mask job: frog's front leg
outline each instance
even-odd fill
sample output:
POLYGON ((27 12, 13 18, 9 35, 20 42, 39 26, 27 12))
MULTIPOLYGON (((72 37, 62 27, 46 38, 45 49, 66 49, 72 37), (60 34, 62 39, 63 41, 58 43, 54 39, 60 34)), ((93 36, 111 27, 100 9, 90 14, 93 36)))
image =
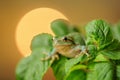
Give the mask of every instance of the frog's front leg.
POLYGON ((78 47, 77 45, 75 49, 80 51, 78 55, 74 56, 77 57, 85 54, 85 56, 86 54, 88 58, 90 55, 88 53, 87 47, 86 46, 82 46, 78 45, 78 47))
POLYGON ((59 57, 57 53, 56 49, 53 49, 50 54, 44 53, 46 56, 47 57, 40 59, 43 61, 49 60, 50 58, 50 63, 53 63, 56 58, 58 61, 59 57))
POLYGON ((83 46, 81 47, 82 51, 80 51, 84 54, 88 55, 86 56, 89 57, 90 56, 88 52, 88 50, 86 46, 83 46))

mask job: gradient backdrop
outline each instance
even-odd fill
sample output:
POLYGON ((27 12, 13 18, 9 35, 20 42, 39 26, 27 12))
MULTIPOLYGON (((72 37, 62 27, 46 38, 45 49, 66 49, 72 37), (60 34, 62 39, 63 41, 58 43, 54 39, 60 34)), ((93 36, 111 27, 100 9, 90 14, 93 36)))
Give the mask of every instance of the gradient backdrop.
MULTIPOLYGON (((81 24, 86 23, 93 19, 104 19, 112 23, 118 22, 118 21, 120 18, 120 0, 0 0, 0 46, 0 80, 15 80, 15 71, 16 65, 21 58, 23 57, 18 50, 15 43, 15 30, 20 20, 25 14, 34 9, 42 7, 46 7, 55 9, 59 11, 65 15, 71 22, 77 24, 81 24)), ((45 80, 54 80, 53 74, 51 74, 51 69, 46 75, 44 79, 45 80)))

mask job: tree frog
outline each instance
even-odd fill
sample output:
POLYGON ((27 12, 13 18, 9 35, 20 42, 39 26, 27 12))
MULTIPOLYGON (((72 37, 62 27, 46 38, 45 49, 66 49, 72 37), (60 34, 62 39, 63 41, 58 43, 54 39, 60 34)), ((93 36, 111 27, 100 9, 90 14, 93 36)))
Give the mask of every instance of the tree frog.
POLYGON ((83 38, 80 33, 76 32, 72 33, 71 33, 67 35, 60 37, 54 38, 53 41, 53 49, 50 54, 51 55, 47 54, 48 56, 45 58, 41 60, 47 60, 51 58, 51 62, 53 62, 56 58, 59 59, 58 53, 59 54, 69 58, 73 58, 83 54, 86 54, 88 57, 89 55, 87 52, 87 48, 85 47, 85 43, 83 39, 83 38))

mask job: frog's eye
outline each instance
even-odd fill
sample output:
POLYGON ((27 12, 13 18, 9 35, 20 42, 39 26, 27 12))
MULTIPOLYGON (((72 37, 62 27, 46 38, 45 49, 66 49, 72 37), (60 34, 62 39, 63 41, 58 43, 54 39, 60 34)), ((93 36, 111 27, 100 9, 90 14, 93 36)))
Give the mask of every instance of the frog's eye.
POLYGON ((63 40, 66 41, 69 39, 66 37, 64 37, 63 40))
POLYGON ((64 37, 64 40, 68 40, 67 37, 64 37))

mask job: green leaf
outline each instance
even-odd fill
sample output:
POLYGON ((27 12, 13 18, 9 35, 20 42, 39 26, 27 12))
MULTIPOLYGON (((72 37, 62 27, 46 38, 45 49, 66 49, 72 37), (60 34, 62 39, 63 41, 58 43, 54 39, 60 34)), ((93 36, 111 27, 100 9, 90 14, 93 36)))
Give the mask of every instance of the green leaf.
POLYGON ((73 32, 71 33, 70 33, 66 36, 72 37, 74 42, 75 42, 75 44, 85 45, 85 42, 83 37, 82 34, 81 34, 77 32, 73 32))
POLYGON ((39 56, 43 56, 44 55, 38 53, 41 53, 41 50, 37 50, 37 49, 32 53, 37 55, 35 56, 36 55, 32 56, 32 55, 28 57, 21 60, 18 65, 16 71, 17 80, 42 80, 43 77, 46 72, 47 71, 51 64, 50 65, 49 61, 44 61, 44 62, 40 60, 42 58, 39 56))
POLYGON ((65 69, 65 64, 67 60, 67 58, 63 56, 60 56, 60 59, 55 61, 52 65, 52 67, 54 74, 56 78, 56 80, 63 80, 66 74, 65 69))
POLYGON ((93 63, 88 65, 88 70, 86 78, 86 80, 96 80, 96 76, 94 68, 95 64, 96 63, 93 63))
POLYGON ((117 39, 113 39, 111 43, 109 43, 111 44, 107 46, 106 45, 105 50, 110 50, 113 51, 111 50, 120 51, 120 43, 117 39))
POLYGON ((96 75, 94 71, 91 71, 87 73, 87 79, 85 80, 97 80, 96 77, 96 75))
POLYGON ((38 48, 39 48, 45 49, 46 53, 47 51, 50 52, 53 47, 52 44, 53 41, 51 40, 53 39, 52 35, 45 33, 41 33, 43 34, 38 34, 37 36, 33 37, 31 44, 31 49, 32 51, 38 48))
POLYGON ((98 50, 97 52, 97 49, 95 45, 89 45, 87 46, 88 54, 91 56, 89 58, 91 61, 96 58, 98 50))
POLYGON ((120 80, 120 65, 117 65, 116 69, 117 68, 116 70, 118 72, 116 73, 117 75, 117 80, 120 80))
POLYGON ((119 65, 120 65, 120 60, 112 60, 114 64, 119 65))
POLYGON ((120 59, 119 55, 120 57, 120 42, 116 39, 114 38, 110 28, 110 25, 104 21, 102 20, 94 20, 88 24, 86 28, 87 36, 87 45, 93 45, 97 46, 97 51, 102 51, 99 53, 104 53, 102 54, 109 58, 112 59, 120 59))
POLYGON ((58 20, 54 20, 51 24, 51 28, 55 35, 58 36, 63 36, 68 34, 69 32, 68 25, 69 27, 68 22, 68 21, 61 19, 56 19, 58 20))
POLYGON ((107 61, 109 61, 105 58, 106 57, 102 55, 104 54, 100 54, 97 56, 96 57, 94 60, 94 62, 107 61))
POLYGON ((100 51, 100 53, 101 53, 108 58, 111 59, 117 60, 120 59, 120 43, 117 39, 113 39, 113 41, 109 44, 111 45, 106 46, 104 50, 100 51))
POLYGON ((80 29, 79 31, 78 26, 74 25, 69 25, 69 33, 76 32, 80 32, 80 29))
POLYGON ((98 63, 100 64, 96 64, 95 67, 95 71, 97 75, 97 80, 113 80, 113 69, 114 69, 111 63, 98 63))
POLYGON ((115 80, 113 79, 114 75, 114 68, 112 64, 108 62, 100 62, 102 63, 97 63, 93 65, 95 66, 91 69, 89 70, 93 70, 89 72, 87 76, 87 80, 115 80))
POLYGON ((27 57, 22 59, 19 63, 16 69, 16 79, 19 80, 42 80, 43 77, 46 72, 51 65, 50 61, 49 60, 45 61, 43 61, 40 59, 45 57, 45 54, 43 53, 47 53, 49 54, 51 50, 52 46, 52 42, 50 41, 51 39, 52 41, 52 36, 48 34, 41 34, 36 36, 35 36, 33 40, 32 41, 31 49, 32 47, 32 53, 31 55, 27 57), (49 41, 51 42, 51 43, 46 42, 49 41), (41 47, 40 45, 41 43, 41 47))
POLYGON ((68 74, 66 75, 64 80, 85 80, 86 78, 86 74, 84 70, 87 68, 85 65, 78 64, 80 65, 77 65, 73 67, 69 70, 70 71, 66 73, 68 74))
POLYGON ((120 22, 115 25, 116 26, 111 27, 113 32, 114 37, 120 41, 120 22))
POLYGON ((64 36, 70 33, 75 32, 79 32, 79 29, 74 25, 70 25, 70 24, 67 20, 61 19, 56 19, 58 20, 54 20, 51 24, 51 29, 56 36, 64 36))
POLYGON ((120 51, 112 51, 107 50, 99 52, 101 53, 105 56, 110 59, 119 60, 120 60, 120 51))
POLYGON ((70 60, 66 61, 65 66, 65 71, 66 73, 75 65, 80 62, 81 63, 87 60, 87 56, 86 55, 82 55, 80 56, 75 58, 69 59, 70 60))
POLYGON ((32 58, 26 57, 28 58, 23 58, 19 63, 16 69, 16 79, 19 80, 25 80, 25 74, 26 76, 25 72, 28 70, 25 70, 29 67, 25 65, 29 65, 32 60, 32 58))
POLYGON ((86 41, 87 45, 92 44, 93 46, 93 44, 97 46, 98 50, 104 49, 104 48, 110 44, 113 40, 113 36, 110 29, 110 25, 104 21, 102 20, 94 20, 89 23, 88 24, 86 27, 87 39, 87 43, 86 41))

